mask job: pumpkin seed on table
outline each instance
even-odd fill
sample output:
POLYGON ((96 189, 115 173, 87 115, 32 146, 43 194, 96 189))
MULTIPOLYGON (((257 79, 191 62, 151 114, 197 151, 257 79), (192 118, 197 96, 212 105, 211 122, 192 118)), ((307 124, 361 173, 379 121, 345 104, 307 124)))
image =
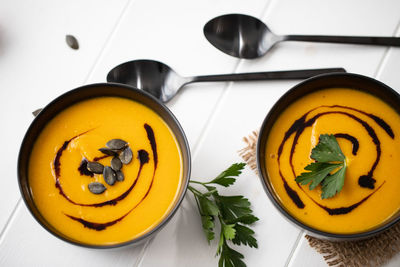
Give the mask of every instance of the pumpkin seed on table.
POLYGON ((122 150, 127 144, 127 142, 123 140, 119 139, 113 139, 111 140, 106 143, 106 147, 107 147, 114 150, 122 150))
POLYGON ((115 172, 111 167, 107 166, 105 168, 104 166, 103 177, 106 183, 110 185, 114 185, 117 177, 115 172))
POLYGON ((38 109, 37 109, 34 111, 32 113, 34 117, 38 116, 39 114, 43 109, 44 108, 40 108, 38 109))
POLYGON ((105 148, 100 148, 99 151, 106 155, 112 156, 116 156, 118 155, 117 151, 114 150, 109 148, 103 147, 105 148))
POLYGON ((116 172, 117 178, 116 177, 117 181, 122 182, 120 181, 124 181, 124 173, 123 175, 122 171, 118 171, 116 172))
POLYGON ((99 194, 103 193, 106 189, 106 187, 101 183, 97 182, 93 182, 88 185, 89 191, 95 194, 99 194))
POLYGON ((104 167, 101 163, 95 162, 88 162, 87 164, 87 168, 90 172, 98 174, 102 174, 103 172, 104 167))
POLYGON ((133 155, 132 151, 129 146, 125 148, 119 156, 119 160, 120 159, 122 163, 126 165, 130 163, 133 157, 133 155))
POLYGON ((113 159, 111 161, 111 167, 114 171, 118 171, 122 168, 122 164, 121 160, 117 157, 113 157, 113 159))
POLYGON ((72 35, 66 35, 66 42, 69 47, 75 50, 79 49, 79 44, 77 38, 72 35))

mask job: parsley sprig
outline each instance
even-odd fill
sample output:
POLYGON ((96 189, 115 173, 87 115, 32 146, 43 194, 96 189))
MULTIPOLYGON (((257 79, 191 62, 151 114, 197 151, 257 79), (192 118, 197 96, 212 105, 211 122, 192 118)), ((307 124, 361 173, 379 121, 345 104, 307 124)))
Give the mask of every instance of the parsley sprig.
POLYGON ((234 184, 237 176, 239 176, 246 164, 244 163, 237 163, 232 165, 214 179, 208 182, 190 181, 191 184, 199 184, 205 189, 205 193, 189 185, 188 189, 193 193, 201 218, 203 230, 209 243, 215 238, 216 221, 218 220, 220 227, 220 234, 216 256, 220 256, 218 267, 245 267, 246 265, 243 260, 244 256, 240 253, 229 246, 228 241, 236 245, 245 245, 257 248, 258 246, 257 241, 254 236, 255 232, 247 226, 259 220, 252 213, 249 200, 242 196, 224 196, 219 194, 217 187, 212 185, 219 185, 224 187, 228 187, 234 184))
POLYGON ((306 166, 305 169, 310 172, 304 172, 295 178, 296 182, 305 185, 310 183, 309 188, 311 191, 320 184, 322 185, 322 192, 321 197, 322 199, 331 198, 341 191, 344 184, 345 176, 345 172, 347 167, 346 163, 346 159, 334 135, 322 134, 319 139, 319 143, 313 148, 310 157, 316 161, 306 166))

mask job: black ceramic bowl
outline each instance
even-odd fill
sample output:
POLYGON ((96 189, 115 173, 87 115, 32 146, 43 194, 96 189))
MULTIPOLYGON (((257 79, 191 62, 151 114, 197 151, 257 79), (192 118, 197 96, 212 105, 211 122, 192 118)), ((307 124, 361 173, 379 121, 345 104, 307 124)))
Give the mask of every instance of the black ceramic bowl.
POLYGON ((300 98, 308 94, 322 89, 333 88, 349 88, 359 90, 373 95, 384 101, 400 114, 400 95, 395 91, 386 85, 374 79, 361 75, 346 73, 335 73, 316 76, 306 80, 295 86, 282 96, 275 104, 269 112, 262 125, 259 135, 257 146, 257 165, 261 181, 268 196, 274 205, 280 212, 283 216, 300 228, 305 230, 309 234, 318 237, 340 241, 362 239, 375 235, 387 229, 400 220, 400 215, 393 216, 392 219, 375 229, 360 233, 350 234, 336 234, 320 231, 305 224, 295 218, 288 212, 275 194, 271 184, 270 184, 265 161, 266 156, 265 151, 267 140, 271 129, 277 119, 284 110, 291 104, 300 98))
POLYGON ((93 248, 111 248, 140 243, 152 236, 157 232, 169 221, 176 211, 184 197, 190 176, 191 166, 190 152, 188 143, 184 133, 178 121, 166 106, 161 103, 155 98, 143 91, 126 85, 107 83, 100 83, 83 86, 68 92, 55 99, 43 109, 31 124, 23 140, 20 150, 18 160, 18 179, 20 191, 23 199, 29 210, 35 219, 48 231, 57 237, 63 240, 76 245, 93 248), (127 98, 143 104, 157 113, 168 125, 176 137, 182 155, 183 167, 183 182, 173 208, 169 212, 165 218, 155 227, 150 231, 139 237, 124 243, 109 245, 94 245, 86 244, 70 238, 61 233, 46 221, 35 205, 30 189, 28 181, 28 165, 31 151, 35 141, 43 128, 53 117, 68 107, 83 100, 103 96, 113 96, 127 98))

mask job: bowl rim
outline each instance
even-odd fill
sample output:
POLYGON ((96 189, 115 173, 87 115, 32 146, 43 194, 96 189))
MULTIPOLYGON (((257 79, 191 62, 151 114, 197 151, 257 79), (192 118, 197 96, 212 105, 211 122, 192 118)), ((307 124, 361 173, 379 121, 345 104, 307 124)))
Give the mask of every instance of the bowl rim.
MULTIPOLYGON (((95 83, 84 85, 68 91, 60 95, 47 104, 33 120, 26 131, 20 146, 18 154, 17 167, 17 173, 18 185, 21 197, 33 218, 48 232, 54 236, 68 243, 82 247, 94 249, 109 249, 138 244, 146 240, 151 236, 163 228, 175 214, 182 202, 186 194, 191 174, 191 156, 190 147, 186 136, 184 130, 175 116, 166 105, 150 94, 144 91, 129 85, 109 82, 110 83, 95 83), (172 121, 182 138, 183 144, 181 144, 180 150, 184 149, 181 153, 182 161, 187 160, 187 169, 184 168, 184 164, 182 164, 182 182, 174 206, 168 212, 165 217, 149 230, 143 234, 131 240, 114 244, 100 245, 84 243, 74 239, 68 239, 66 235, 61 234, 57 229, 51 229, 38 218, 33 211, 28 203, 23 191, 24 186, 21 183, 22 176, 21 167, 24 163, 21 158, 23 147, 27 146, 28 139, 31 135, 32 129, 43 114, 45 114, 50 107, 55 105, 66 97, 74 94, 78 94, 84 90, 93 87, 117 87, 127 89, 146 98, 155 103, 161 110, 165 112, 172 121)), ((79 101, 66 105, 69 107, 81 101, 102 96, 93 95, 92 97, 85 98, 79 101)), ((65 108, 55 113, 52 118, 65 109, 65 108)), ((114 96, 128 99, 130 98, 116 95, 114 96)), ((137 100, 132 100, 144 105, 146 105, 137 100)), ((163 119, 163 120, 170 128, 170 124, 163 119)), ((152 110, 157 113, 159 112, 149 107, 152 110)), ((35 141, 38 135, 34 136, 35 141)), ((177 134, 171 130, 175 136, 177 134)), ((112 95, 103 95, 108 96, 112 97, 112 95)), ((43 220, 46 221, 43 215, 43 220)), ((47 123, 52 119, 46 121, 47 123)), ((32 197, 33 205, 34 201, 32 197)), ((51 224, 47 222, 50 226, 51 224)))
MULTIPOLYGON (((373 228, 364 232, 345 234, 325 232, 312 227, 302 222, 289 213, 279 201, 275 197, 275 193, 267 186, 268 174, 263 172, 263 166, 267 166, 261 158, 265 147, 261 146, 263 139, 267 139, 271 129, 267 129, 267 125, 278 108, 285 100, 295 92, 307 86, 310 82, 335 77, 344 79, 353 78, 357 78, 374 85, 374 86, 384 90, 386 94, 395 96, 398 103, 400 103, 400 95, 395 90, 383 83, 371 77, 353 73, 330 73, 315 76, 305 80, 295 85, 281 96, 270 109, 265 118, 260 129, 256 147, 256 158, 258 175, 265 192, 275 208, 279 211, 282 216, 299 228, 304 230, 312 236, 339 241, 343 241, 363 239, 376 235, 388 229, 398 222, 400 221, 400 215, 397 215, 397 218, 390 219, 386 222, 375 228, 373 228)), ((317 91, 330 88, 328 87, 322 87, 302 95, 304 96, 317 91)), ((352 88, 346 87, 350 89, 362 91, 371 94, 370 92, 362 90, 358 88, 352 88)), ((380 99, 389 105, 386 100, 380 99)), ((271 125, 274 125, 276 120, 274 120, 271 125)), ((292 105, 296 100, 290 102, 292 105)))

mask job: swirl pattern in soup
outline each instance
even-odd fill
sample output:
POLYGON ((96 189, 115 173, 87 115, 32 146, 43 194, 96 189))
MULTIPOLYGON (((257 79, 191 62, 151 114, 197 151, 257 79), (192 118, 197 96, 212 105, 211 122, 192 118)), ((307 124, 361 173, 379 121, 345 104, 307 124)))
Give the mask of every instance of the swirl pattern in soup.
POLYGON ((400 189, 400 145, 399 141, 400 117, 398 113, 383 101, 372 95, 358 90, 338 88, 320 90, 304 96, 289 106, 280 116, 274 124, 269 134, 266 147, 266 163, 268 175, 274 191, 285 209, 297 219, 307 225, 319 230, 331 233, 347 234, 363 232, 377 227, 391 218, 400 209, 400 200, 397 196, 400 189), (309 190, 308 185, 303 186, 296 183, 294 178, 304 171, 304 167, 313 161, 310 157, 311 151, 317 144, 321 134, 334 134, 340 146, 346 157, 347 168, 345 181, 342 191, 334 197, 329 199, 321 199, 321 190, 320 186, 313 190, 309 190))
POLYGON ((148 232, 162 221, 174 205, 182 182, 182 163, 181 154, 175 136, 164 121, 155 112, 141 104, 128 99, 115 97, 100 97, 78 102, 55 116, 42 131, 35 143, 30 157, 28 174, 30 186, 34 201, 43 217, 62 234, 78 242, 96 245, 109 245, 127 242, 148 232), (125 140, 133 152, 133 160, 121 169, 125 178, 111 186, 104 182, 103 175, 89 172, 86 168, 88 161, 97 162, 109 167, 112 157, 102 154, 98 149, 114 138, 125 140), (93 182, 101 182, 107 189, 101 194, 92 194, 87 185, 93 182))

